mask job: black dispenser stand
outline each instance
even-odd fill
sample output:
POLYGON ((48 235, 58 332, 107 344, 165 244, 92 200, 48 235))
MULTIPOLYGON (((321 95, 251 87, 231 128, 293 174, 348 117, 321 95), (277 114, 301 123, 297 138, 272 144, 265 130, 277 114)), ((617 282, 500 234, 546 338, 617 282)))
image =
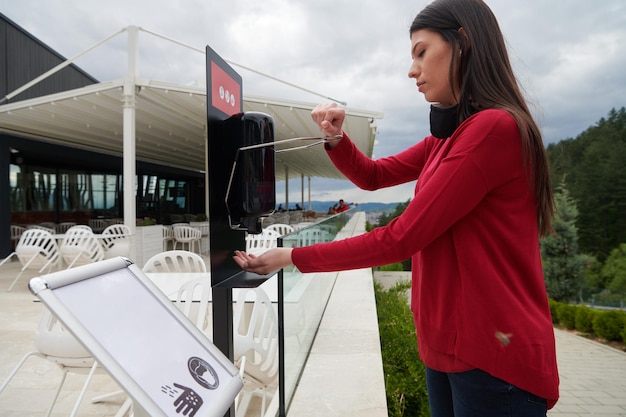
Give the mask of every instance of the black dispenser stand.
MULTIPOLYGON (((210 267, 212 286, 213 342, 230 360, 234 362, 233 335, 233 288, 250 287, 257 287, 275 273, 263 276, 242 271, 232 258, 235 250, 245 250, 245 230, 235 230, 231 227, 226 199, 234 163, 237 157, 241 144, 225 135, 224 122, 228 117, 242 112, 242 79, 216 52, 206 46, 207 82, 208 190, 208 214, 210 225, 209 233, 210 249, 210 267)), ((224 417, 235 417, 234 405, 224 417)))

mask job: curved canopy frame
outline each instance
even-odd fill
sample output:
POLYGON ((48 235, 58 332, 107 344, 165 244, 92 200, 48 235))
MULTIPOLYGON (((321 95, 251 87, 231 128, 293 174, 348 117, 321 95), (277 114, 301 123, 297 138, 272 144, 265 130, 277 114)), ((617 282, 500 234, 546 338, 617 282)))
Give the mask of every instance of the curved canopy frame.
MULTIPOLYGON (((136 160, 145 161, 202 172, 206 172, 206 86, 185 86, 140 78, 137 72, 139 27, 129 26, 21 87, 5 97, 5 101, 72 63, 76 59, 122 32, 128 32, 128 72, 123 79, 108 81, 41 97, 0 105, 0 132, 113 155, 123 155, 125 190, 124 223, 135 232, 135 214, 134 181, 136 160)), ((316 104, 244 95, 243 111, 257 111, 267 113, 274 118, 275 140, 280 141, 288 138, 319 135, 319 131, 309 116, 316 104)), ((344 178, 324 154, 323 147, 316 146, 305 150, 276 154, 276 179, 283 180, 291 174, 310 177, 344 178)), ((366 155, 372 156, 377 120, 384 116, 379 112, 346 108, 345 131, 366 155)), ((204 49, 191 48, 200 52, 204 61, 204 49)), ((157 34, 146 32, 167 39, 157 34)))

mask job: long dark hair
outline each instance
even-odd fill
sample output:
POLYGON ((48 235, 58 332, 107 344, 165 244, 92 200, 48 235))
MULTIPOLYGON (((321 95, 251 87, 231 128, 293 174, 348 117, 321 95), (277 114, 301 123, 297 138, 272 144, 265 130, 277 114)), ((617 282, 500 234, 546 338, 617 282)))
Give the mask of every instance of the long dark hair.
POLYGON ((459 81, 460 91, 458 116, 461 122, 477 111, 490 108, 498 108, 508 111, 517 122, 521 134, 525 164, 536 201, 538 227, 541 237, 552 232, 551 220, 554 213, 554 202, 546 154, 541 133, 531 114, 514 75, 507 52, 504 39, 496 19, 489 7, 482 0, 436 0, 423 9, 415 18, 410 28, 410 34, 419 29, 426 29, 439 33, 452 47, 452 62, 449 79, 452 86, 455 79, 459 81))

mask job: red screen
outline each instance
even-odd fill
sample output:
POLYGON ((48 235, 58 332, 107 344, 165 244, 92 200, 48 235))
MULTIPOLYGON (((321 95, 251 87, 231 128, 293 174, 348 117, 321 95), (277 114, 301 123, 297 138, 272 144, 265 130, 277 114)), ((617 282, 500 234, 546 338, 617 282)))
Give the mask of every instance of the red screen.
POLYGON ((241 85, 238 83, 223 70, 214 62, 211 62, 211 91, 212 105, 229 116, 242 112, 242 103, 240 103, 241 91, 241 85))

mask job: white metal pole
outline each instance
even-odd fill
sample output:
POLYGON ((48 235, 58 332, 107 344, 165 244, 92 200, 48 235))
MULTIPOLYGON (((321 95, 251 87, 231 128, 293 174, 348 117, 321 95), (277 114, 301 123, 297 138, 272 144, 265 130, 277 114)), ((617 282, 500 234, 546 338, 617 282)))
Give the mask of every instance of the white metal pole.
POLYGON ((310 211, 312 210, 311 195, 311 178, 312 177, 308 176, 308 210, 310 211))
POLYGON ((304 209, 304 176, 305 175, 301 174, 301 208, 304 209))
MULTIPOLYGON (((123 88, 123 166, 124 224, 129 227, 134 237, 136 233, 136 127, 135 123, 136 109, 136 83, 138 64, 138 29, 135 25, 127 27, 128 37, 128 70, 123 88)), ((131 243, 131 251, 130 255, 131 259, 135 259, 135 245, 131 243)))
POLYGON ((287 165, 286 164, 284 169, 285 171, 285 202, 286 200, 285 210, 289 210, 289 169, 287 165))

